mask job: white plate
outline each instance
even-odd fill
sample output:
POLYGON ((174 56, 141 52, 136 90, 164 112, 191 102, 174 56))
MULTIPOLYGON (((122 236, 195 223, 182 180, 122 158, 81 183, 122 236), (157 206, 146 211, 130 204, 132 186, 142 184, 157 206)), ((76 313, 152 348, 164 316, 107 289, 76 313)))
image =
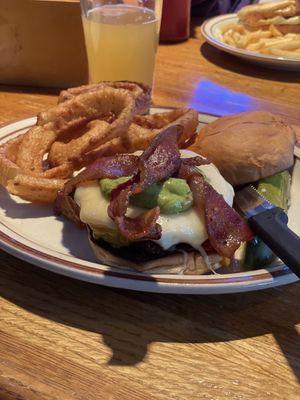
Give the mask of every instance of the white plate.
MULTIPOLYGON (((261 269, 249 272, 223 275, 201 276, 173 275, 149 275, 113 268, 97 263, 88 243, 85 231, 81 231, 70 222, 54 216, 51 206, 32 204, 8 194, 5 189, 0 188, 0 247, 9 253, 42 268, 61 274, 82 280, 104 285, 142 291, 168 293, 213 294, 240 292, 262 289, 285 284, 297 281, 297 277, 285 266, 280 263, 268 269, 261 269)), ((29 118, 0 128, 0 144, 24 132, 36 122, 36 118, 29 118)), ((300 199, 297 188, 293 195, 294 200, 291 208, 293 215, 294 227, 298 228, 300 224, 300 214, 296 220, 300 199)), ((200 115, 199 119, 200 125, 213 121, 214 117, 206 115, 200 115)), ((158 112, 163 110, 153 109, 153 112, 158 112)), ((300 175, 300 165, 298 169, 300 175)))
POLYGON ((220 35, 221 30, 227 25, 233 23, 237 23, 238 19, 237 14, 228 14, 211 18, 207 20, 203 23, 201 27, 201 31, 208 43, 217 48, 226 52, 255 63, 260 64, 266 67, 280 69, 296 70, 300 70, 300 60, 289 58, 278 57, 270 55, 261 54, 257 52, 240 49, 236 48, 225 43, 221 40, 220 35))

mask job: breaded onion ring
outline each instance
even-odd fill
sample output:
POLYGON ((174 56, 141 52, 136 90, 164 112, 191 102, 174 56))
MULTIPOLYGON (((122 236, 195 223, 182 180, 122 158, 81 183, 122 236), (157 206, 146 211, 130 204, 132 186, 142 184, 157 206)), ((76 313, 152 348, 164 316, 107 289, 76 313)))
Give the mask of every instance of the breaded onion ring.
POLYGON ((157 115, 136 115, 148 112, 151 98, 151 90, 148 86, 133 82, 102 82, 98 84, 81 86, 77 88, 72 88, 61 92, 58 105, 40 113, 37 120, 37 124, 24 134, 17 137, 0 146, 0 184, 6 187, 8 191, 30 201, 53 202, 56 196, 57 191, 63 187, 65 180, 74 176, 74 172, 92 161, 99 155, 112 155, 145 149, 156 135, 163 129, 172 125, 182 125, 183 131, 180 140, 181 147, 185 147, 187 142, 195 133, 198 122, 197 112, 190 110, 175 110, 157 115))
POLYGON ((119 153, 132 153, 138 150, 142 150, 146 149, 153 139, 156 136, 164 129, 170 126, 177 125, 182 126, 183 130, 179 140, 179 147, 184 148, 187 141, 195 134, 198 123, 198 114, 195 110, 189 109, 177 109, 171 111, 145 116, 135 116, 128 130, 121 135, 96 147, 88 152, 79 151, 79 144, 75 144, 78 139, 67 143, 57 142, 53 144, 48 157, 49 163, 53 166, 62 165, 66 159, 70 159, 74 153, 74 147, 77 148, 77 153, 81 154, 82 158, 77 158, 77 165, 81 166, 86 165, 99 156, 113 155, 119 153))
POLYGON ((17 137, 10 140, 4 144, 0 146, 0 185, 6 186, 9 180, 15 178, 21 171, 20 167, 16 164, 16 160, 19 148, 20 145, 23 139, 23 134, 17 137))
POLYGON ((81 149, 87 151, 91 145, 97 145, 113 138, 121 133, 123 129, 128 129, 134 115, 136 106, 136 100, 128 90, 105 86, 100 89, 78 95, 67 101, 39 114, 37 124, 26 133, 8 142, 0 147, 0 182, 12 193, 31 201, 37 201, 52 202, 55 198, 57 190, 62 188, 65 178, 72 177, 75 169, 73 164, 65 159, 63 163, 53 168, 47 168, 45 157, 51 147, 52 143, 65 133, 75 132, 80 128, 91 129, 90 136, 82 139, 81 149), (105 122, 100 119, 111 121, 111 123, 105 122))
POLYGON ((13 179, 8 181, 7 186, 7 190, 12 194, 17 195, 22 198, 29 201, 36 202, 41 202, 50 203, 54 202, 57 194, 58 190, 62 189, 66 181, 61 179, 50 179, 21 174, 19 174, 13 179))
MULTIPOLYGON (((133 97, 126 91, 122 89, 116 89, 104 87, 100 90, 81 94, 50 109, 39 114, 37 124, 24 135, 18 154, 17 163, 23 171, 28 174, 38 174, 44 178, 44 168, 43 157, 50 149, 52 145, 62 134, 70 129, 75 129, 92 121, 94 129, 75 140, 81 152, 85 152, 107 140, 111 140, 129 126, 133 118, 135 103, 133 97), (110 125, 100 120, 101 118, 112 112, 117 117, 110 125)), ((71 162, 73 157, 65 155, 63 166, 52 174, 48 170, 47 173, 53 177, 68 177, 73 171, 71 162)))
POLYGON ((140 114, 144 114, 148 113, 150 108, 151 102, 151 88, 147 85, 141 83, 125 81, 119 81, 113 82, 105 81, 95 84, 85 85, 68 89, 61 92, 59 96, 58 103, 60 103, 71 99, 80 94, 90 92, 96 91, 105 87, 109 87, 119 89, 123 89, 128 90, 132 94, 135 99, 136 107, 136 113, 140 114))

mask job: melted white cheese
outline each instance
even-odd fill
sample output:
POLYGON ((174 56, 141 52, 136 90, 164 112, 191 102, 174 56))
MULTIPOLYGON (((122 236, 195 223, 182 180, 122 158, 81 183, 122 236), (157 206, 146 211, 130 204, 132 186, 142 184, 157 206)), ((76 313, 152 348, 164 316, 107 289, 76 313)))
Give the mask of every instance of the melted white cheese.
MULTIPOLYGON (((158 221, 162 228, 162 235, 160 239, 155 242, 159 243, 165 250, 176 244, 181 243, 185 243, 189 244, 195 248, 197 248, 207 240, 207 233, 205 225, 204 213, 200 217, 192 207, 185 212, 174 215, 160 215, 158 221)), ((94 181, 84 186, 78 187, 75 192, 74 199, 80 207, 80 217, 81 221, 93 227, 102 226, 113 228, 115 227, 114 223, 107 214, 107 209, 109 202, 103 195, 100 189, 98 182, 94 181)), ((225 200, 230 205, 232 205, 234 194, 233 188, 221 175, 218 170, 213 164, 199 166, 198 168, 204 177, 225 200)), ((130 206, 126 215, 133 217, 146 210, 136 207, 130 206)), ((185 150, 181 150, 182 157, 192 157, 198 155, 193 152, 185 150)))

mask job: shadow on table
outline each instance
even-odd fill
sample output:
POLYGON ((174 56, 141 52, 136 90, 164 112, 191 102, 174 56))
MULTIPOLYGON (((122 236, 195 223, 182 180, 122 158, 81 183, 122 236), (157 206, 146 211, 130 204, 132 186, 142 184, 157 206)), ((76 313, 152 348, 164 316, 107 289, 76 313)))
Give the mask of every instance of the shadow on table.
POLYGON ((98 333, 112 350, 111 365, 135 365, 147 357, 147 346, 154 342, 204 343, 229 341, 259 336, 269 333, 273 334, 295 376, 300 380, 300 338, 294 326, 300 321, 299 304, 292 304, 300 284, 258 292, 217 296, 172 295, 152 294, 107 288, 75 280, 48 272, 24 263, 18 266, 13 258, 1 270, 0 295, 17 305, 44 318, 80 329, 98 333))
POLYGON ((268 68, 254 63, 250 63, 242 59, 226 53, 222 51, 215 48, 207 43, 203 43, 200 48, 201 55, 210 62, 215 65, 228 70, 232 72, 248 76, 252 76, 266 80, 272 80, 290 83, 300 83, 300 76, 299 71, 291 71, 276 69, 268 68))

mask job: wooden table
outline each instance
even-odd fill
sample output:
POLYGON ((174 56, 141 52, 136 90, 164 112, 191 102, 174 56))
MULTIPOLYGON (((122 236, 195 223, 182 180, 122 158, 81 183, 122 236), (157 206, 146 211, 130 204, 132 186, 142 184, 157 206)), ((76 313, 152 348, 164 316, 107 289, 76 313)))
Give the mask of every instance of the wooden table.
MULTIPOLYGON (((254 293, 204 297, 137 293, 102 287, 77 281, 42 270, 1 252, 0 293, 0 400, 34 400, 155 399, 209 399, 213 400, 270 399, 300 399, 300 360, 300 284, 254 293)), ((261 108, 276 111, 284 115, 292 122, 300 124, 300 73, 274 71, 246 64, 209 47, 200 39, 194 38, 185 43, 160 47, 157 65, 154 98, 155 105, 192 105, 200 110, 220 115, 234 112, 261 108)), ((55 104, 58 91, 52 90, 3 87, 0 96, 0 124, 32 115, 43 108, 55 104)))

